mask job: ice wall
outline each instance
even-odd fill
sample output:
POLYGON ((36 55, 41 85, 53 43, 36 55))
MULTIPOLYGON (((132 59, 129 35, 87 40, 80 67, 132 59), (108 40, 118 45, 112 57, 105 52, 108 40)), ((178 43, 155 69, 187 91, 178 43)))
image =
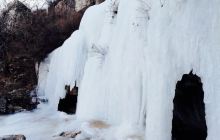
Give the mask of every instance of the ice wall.
MULTIPOLYGON (((65 85, 71 85, 71 88, 73 88, 75 84, 75 83, 80 84, 81 79, 84 69, 83 71, 85 61, 87 57, 86 52, 86 48, 85 50, 86 43, 84 40, 84 35, 81 31, 77 31, 72 34, 70 38, 66 40, 62 47, 59 48, 54 51, 50 56, 52 57, 50 61, 49 70, 48 74, 43 73, 46 78, 39 83, 38 84, 39 89, 37 89, 44 93, 40 93, 45 95, 49 100, 49 103, 53 109, 53 110, 57 110, 58 102, 60 98, 64 98, 65 96, 65 85), (44 82, 45 86, 41 88, 42 82, 44 82)), ((42 75, 42 73, 39 74, 42 75)))
POLYGON ((218 139, 219 135, 220 126, 219 122, 220 118, 219 113, 219 109, 220 105, 217 101, 220 97, 218 93, 220 81, 219 80, 219 65, 220 55, 219 57, 220 50, 219 46, 220 42, 218 38, 220 31, 219 27, 220 19, 219 2, 220 1, 214 0, 208 2, 205 0, 199 1, 189 1, 182 0, 178 1, 167 1, 166 0, 162 8, 160 2, 152 1, 151 3, 150 18, 147 35, 148 40, 147 44, 146 55, 150 60, 146 66, 151 71, 147 75, 147 82, 152 75, 157 76, 150 80, 150 87, 147 87, 147 93, 153 93, 147 96, 147 111, 149 115, 147 115, 146 124, 152 124, 150 125, 146 125, 146 138, 163 139, 165 138, 169 140, 171 127, 172 111, 172 100, 176 81, 180 79, 183 73, 188 73, 192 69, 201 77, 205 94, 206 118, 208 129, 208 140, 213 140, 218 139))
MULTIPOLYGON (((140 113, 142 105, 142 75, 144 58, 143 49, 141 42, 142 38, 139 38, 138 34, 134 34, 135 27, 132 27, 133 18, 132 13, 136 12, 133 7, 135 3, 127 3, 128 8, 124 10, 122 6, 117 9, 113 9, 118 7, 117 3, 106 3, 106 9, 100 12, 105 15, 104 19, 100 19, 98 20, 105 23, 99 30, 101 29, 101 33, 98 41, 93 43, 92 47, 90 48, 89 55, 84 71, 84 75, 79 93, 79 100, 77 112, 77 116, 82 119, 103 119, 112 123, 118 124, 123 122, 128 123, 135 124, 139 123, 140 113), (118 10, 118 14, 114 14, 114 10, 118 10), (122 12, 120 12, 120 8, 122 8, 122 12)), ((85 16, 82 24, 89 23, 87 20, 87 16, 96 17, 96 14, 90 15, 91 13, 95 13, 96 9, 89 9, 85 16)))
POLYGON ((194 0, 178 0, 174 1, 170 0, 163 1, 159 0, 109 0, 100 5, 89 8, 86 12, 82 20, 79 31, 75 32, 63 45, 53 53, 48 76, 46 84, 45 93, 48 97, 54 109, 58 103, 58 99, 64 95, 64 84, 74 85, 76 79, 79 87, 79 92, 77 108, 77 119, 82 120, 88 120, 97 119, 104 120, 113 125, 121 125, 134 126, 140 128, 145 131, 145 139, 150 140, 171 140, 172 112, 173 107, 172 102, 175 90, 175 85, 182 75, 193 69, 195 73, 201 77, 205 94, 206 116, 208 131, 208 140, 217 140, 220 136, 220 103, 219 105, 220 95, 218 92, 220 89, 220 45, 220 41, 219 37, 220 33, 220 1, 216 0, 202 0, 198 1, 194 0))

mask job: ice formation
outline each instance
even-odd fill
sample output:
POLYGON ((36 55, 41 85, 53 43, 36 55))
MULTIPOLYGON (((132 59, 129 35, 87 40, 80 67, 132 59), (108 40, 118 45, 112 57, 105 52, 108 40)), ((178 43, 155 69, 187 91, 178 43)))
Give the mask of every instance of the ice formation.
POLYGON ((220 2, 217 0, 186 1, 188 0, 167 1, 151 0, 147 1, 141 0, 135 0, 131 1, 123 0, 117 1, 109 0, 100 5, 91 7, 86 12, 82 20, 79 31, 75 32, 53 56, 47 83, 48 85, 46 89, 52 89, 45 93, 52 99, 53 105, 57 105, 57 98, 63 97, 63 85, 67 83, 72 85, 76 79, 79 84, 79 95, 76 115, 77 119, 84 120, 100 119, 115 125, 120 125, 125 124, 142 128, 145 130, 145 139, 154 140, 169 140, 171 137, 172 109, 173 107, 172 102, 174 95, 175 85, 182 75, 193 69, 202 79, 204 86, 206 110, 206 115, 208 130, 208 140, 214 140, 220 137, 220 106, 218 102, 220 95, 218 94, 220 81, 219 79, 220 43, 219 37, 220 33, 220 10, 220 2))
POLYGON ((220 89, 220 26, 220 0, 202 0, 198 1, 194 0, 167 0, 163 1, 159 0, 108 0, 97 6, 90 7, 85 13, 78 31, 74 32, 70 38, 59 48, 52 53, 50 62, 49 71, 45 79, 43 79, 44 85, 42 89, 39 89, 49 100, 50 109, 56 111, 59 99, 65 96, 64 87, 67 83, 73 87, 76 80, 79 87, 79 91, 76 118, 79 121, 102 120, 114 126, 115 130, 108 130, 114 133, 111 137, 107 134, 103 132, 103 138, 111 140, 133 139, 141 138, 140 135, 147 140, 170 140, 171 136, 173 99, 175 90, 176 82, 181 79, 182 75, 189 72, 193 69, 194 73, 200 76, 202 81, 205 95, 206 119, 208 130, 208 135, 207 140, 217 140, 220 136, 220 94, 217 93, 220 89))

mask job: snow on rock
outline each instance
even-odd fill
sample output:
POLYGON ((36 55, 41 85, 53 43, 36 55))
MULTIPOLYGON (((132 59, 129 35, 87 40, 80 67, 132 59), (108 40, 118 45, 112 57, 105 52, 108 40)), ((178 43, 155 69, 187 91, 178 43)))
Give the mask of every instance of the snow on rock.
POLYGON ((104 1, 105 0, 75 0, 75 10, 78 11, 86 7, 91 5, 98 4, 104 1))
POLYGON ((75 7, 76 11, 78 11, 83 8, 89 5, 90 5, 91 1, 92 0, 75 0, 75 7))
POLYGON ((75 0, 75 10, 78 11, 92 4, 93 2, 94 4, 97 3, 93 0, 75 0))
POLYGON ((26 140, 25 136, 23 135, 6 135, 8 136, 0 137, 0 139, 7 140, 26 140))
POLYGON ((47 9, 49 5, 48 5, 50 1, 54 1, 52 0, 19 0, 28 6, 31 10, 43 9, 47 9))
POLYGON ((15 31, 18 27, 16 26, 18 26, 20 22, 24 21, 26 19, 30 18, 31 15, 31 11, 26 5, 19 1, 16 1, 12 2, 8 4, 7 5, 7 9, 5 9, 3 13, 4 13, 1 20, 3 21, 1 22, 5 24, 2 24, 3 28, 3 30, 14 32, 15 32, 15 31))
POLYGON ((54 1, 52 0, 0 0, 0 11, 6 7, 7 7, 7 5, 14 2, 15 1, 19 1, 26 5, 26 6, 32 10, 43 9, 47 9, 49 5, 48 5, 50 1, 54 1))

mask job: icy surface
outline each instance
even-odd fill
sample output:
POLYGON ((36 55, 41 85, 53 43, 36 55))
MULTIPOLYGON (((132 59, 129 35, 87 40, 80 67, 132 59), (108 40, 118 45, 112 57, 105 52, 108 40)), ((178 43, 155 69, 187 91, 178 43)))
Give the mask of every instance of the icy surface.
POLYGON ((52 57, 49 68, 49 72, 47 76, 45 88, 43 92, 44 92, 46 97, 49 99, 49 103, 54 110, 58 109, 57 108, 59 99, 65 97, 65 85, 71 85, 71 88, 73 88, 76 81, 77 85, 79 85, 83 74, 83 70, 85 61, 87 57, 86 52, 85 45, 86 47, 86 42, 84 39, 84 35, 81 31, 77 31, 72 34, 70 38, 66 40, 62 47, 59 48, 52 53, 52 57), (49 94, 52 93, 54 94, 49 94))
MULTIPOLYGON (((44 86, 41 91, 49 100, 49 106, 51 114, 56 112, 59 99, 65 96, 64 87, 67 84, 73 87, 76 80, 79 87, 79 91, 76 118, 72 123, 80 122, 80 128, 86 131, 86 135, 91 137, 95 140, 103 138, 107 140, 131 140, 142 139, 144 135, 146 140, 170 140, 171 136, 173 100, 176 82, 181 78, 183 74, 188 73, 192 70, 202 79, 205 96, 206 114, 206 119, 208 130, 208 135, 207 140, 217 140, 220 136, 220 93, 220 58, 220 0, 202 0, 198 1, 194 0, 168 0, 164 1, 158 0, 108 0, 100 5, 89 8, 84 15, 79 30, 73 33, 71 37, 59 48, 51 54, 51 60, 49 68, 49 72, 42 81, 44 81, 44 86), (91 129, 87 127, 90 120, 102 120, 112 127, 103 130, 91 129)), ((0 121, 5 123, 5 118, 0 121)), ((46 118, 50 116, 45 114, 46 118)))
POLYGON ((80 127, 79 122, 74 121, 75 117, 74 116, 70 116, 60 112, 51 112, 49 107, 48 106, 42 105, 40 107, 39 105, 38 110, 37 110, 33 112, 28 112, 18 113, 14 115, 12 115, 0 116, 0 120, 1 124, 0 129, 0 136, 4 135, 15 134, 24 134, 28 140, 37 140, 46 139, 51 140, 56 138, 52 136, 55 136, 66 130, 77 130, 76 127, 80 127))

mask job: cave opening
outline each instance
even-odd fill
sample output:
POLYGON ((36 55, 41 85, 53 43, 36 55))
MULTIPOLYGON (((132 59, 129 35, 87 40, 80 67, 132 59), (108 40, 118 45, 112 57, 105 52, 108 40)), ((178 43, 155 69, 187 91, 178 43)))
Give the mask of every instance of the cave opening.
POLYGON ((207 136, 207 127, 205 117, 205 112, 204 95, 203 86, 201 80, 202 79, 191 71, 189 74, 185 74, 183 75, 181 80, 177 82, 175 92, 175 96, 173 102, 174 107, 173 111, 172 130, 172 140, 205 140, 207 136))
POLYGON ((59 100, 58 109, 58 111, 60 111, 64 112, 68 114, 74 114, 76 111, 77 100, 78 90, 78 86, 77 88, 76 83, 73 89, 70 89, 70 85, 65 85, 65 88, 66 94, 65 98, 59 100))

